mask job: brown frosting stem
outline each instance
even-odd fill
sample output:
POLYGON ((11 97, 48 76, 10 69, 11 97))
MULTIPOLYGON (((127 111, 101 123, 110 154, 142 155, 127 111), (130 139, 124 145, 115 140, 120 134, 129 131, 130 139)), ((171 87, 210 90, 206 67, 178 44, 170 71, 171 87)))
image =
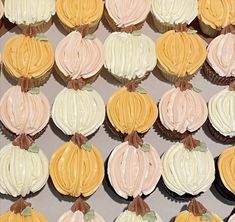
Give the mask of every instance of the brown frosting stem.
POLYGON ((185 137, 182 141, 183 145, 184 143, 185 148, 186 148, 191 151, 192 150, 196 147, 200 145, 200 141, 195 139, 194 140, 191 134, 189 134, 189 135, 185 137))
POLYGON ((74 29, 79 32, 80 32, 83 38, 87 35, 89 34, 89 25, 81 25, 83 26, 79 26, 74 29))
POLYGON ((187 82, 188 81, 182 80, 180 80, 176 82, 175 85, 178 89, 179 87, 181 91, 184 91, 188 89, 192 89, 192 84, 187 82))
POLYGON ((230 83, 229 88, 230 91, 235 91, 235 81, 234 81, 230 83))
POLYGON ((150 209, 146 202, 140 197, 138 195, 128 206, 128 210, 132 212, 135 212, 137 216, 139 215, 144 216, 146 213, 150 212, 150 209))
POLYGON ((67 88, 77 90, 79 89, 80 90, 86 85, 85 81, 82 79, 77 79, 73 80, 70 80, 67 85, 67 88))
POLYGON ((121 32, 132 33, 134 31, 138 30, 135 25, 131 25, 126 27, 121 28, 120 32, 121 30, 121 32))
POLYGON ((29 135, 24 134, 20 134, 13 142, 12 144, 15 146, 18 146, 22 149, 28 150, 30 146, 34 143, 33 139, 28 136, 29 135))
POLYGON ((190 212, 195 216, 201 216, 207 212, 207 209, 199 202, 194 198, 193 198, 189 204, 188 207, 188 211, 190 212))
POLYGON ((186 32, 188 28, 187 29, 187 24, 185 23, 181 24, 183 23, 178 23, 180 24, 176 24, 175 27, 175 31, 178 32, 186 32))
POLYGON ((129 92, 135 92, 138 85, 135 81, 131 81, 129 82, 125 85, 125 86, 129 92))
POLYGON ((74 214, 76 211, 80 211, 85 215, 88 211, 89 213, 90 207, 80 196, 76 201, 71 208, 71 210, 74 214))
POLYGON ((136 131, 135 131, 125 137, 125 141, 128 141, 128 144, 134 146, 136 148, 140 148, 138 147, 143 145, 143 141, 140 137, 136 131))
POLYGON ((34 83, 32 79, 25 77, 21 78, 18 80, 18 85, 22 86, 21 87, 21 91, 23 92, 27 92, 31 90, 33 87, 34 89, 34 83))
POLYGON ((10 211, 15 213, 16 214, 20 213, 27 207, 31 207, 31 204, 27 202, 22 198, 18 199, 10 208, 10 211))
POLYGON ((74 136, 72 136, 71 141, 79 147, 83 146, 82 145, 87 143, 88 139, 84 136, 81 134, 77 133, 76 132, 74 136))
POLYGON ((235 26, 234 26, 230 24, 230 25, 227 26, 221 30, 221 34, 225 34, 230 33, 235 34, 235 26))

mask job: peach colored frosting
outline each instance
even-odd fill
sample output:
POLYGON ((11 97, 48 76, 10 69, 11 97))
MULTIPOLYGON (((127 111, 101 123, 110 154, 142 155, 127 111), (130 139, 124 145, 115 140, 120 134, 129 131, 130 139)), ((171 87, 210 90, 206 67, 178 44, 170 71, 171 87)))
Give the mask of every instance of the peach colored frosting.
POLYGON ((4 94, 0 102, 0 119, 6 128, 7 128, 12 132, 18 135, 24 133, 32 136, 40 132, 47 124, 49 120, 50 114, 50 105, 48 99, 41 92, 38 94, 32 94, 29 92, 25 93, 21 91, 21 86, 13 86, 4 94))
POLYGON ((82 78, 86 79, 91 77, 95 75, 102 67, 104 63, 104 48, 101 41, 97 38, 94 37, 94 39, 82 38, 80 32, 74 31, 64 38, 58 45, 56 49, 55 55, 55 59, 57 66, 62 73, 67 77, 71 77, 73 79, 77 79, 82 78))
POLYGON ((234 214, 229 218, 228 222, 235 222, 235 214, 234 214))
POLYGON ((212 40, 207 49, 208 53, 207 61, 217 74, 223 77, 231 77, 231 76, 235 77, 235 34, 229 33, 227 34, 222 34, 212 40))
POLYGON ((174 88, 165 93, 161 99, 159 105, 159 110, 161 123, 169 130, 174 131, 174 130, 180 133, 183 133, 187 131, 193 132, 200 128, 203 125, 207 118, 208 114, 207 106, 205 101, 201 95, 192 90, 188 89, 184 91, 181 91, 180 88, 174 88))
POLYGON ((118 27, 126 27, 131 25, 135 25, 142 22, 146 19, 149 12, 150 12, 151 4, 150 0, 105 0, 105 5, 108 12, 110 16, 114 21, 118 27))

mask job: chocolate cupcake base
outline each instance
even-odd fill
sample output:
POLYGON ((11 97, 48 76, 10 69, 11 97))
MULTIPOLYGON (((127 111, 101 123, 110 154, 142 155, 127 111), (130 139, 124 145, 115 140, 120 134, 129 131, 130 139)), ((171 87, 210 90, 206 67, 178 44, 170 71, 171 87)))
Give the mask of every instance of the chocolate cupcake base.
POLYGON ((175 25, 167 23, 160 22, 152 13, 152 17, 154 25, 157 31, 158 31, 163 34, 164 33, 171 30, 175 29, 175 25))
POLYGON ((209 62, 205 61, 202 68, 202 72, 201 72, 204 77, 205 78, 207 79, 214 84, 221 85, 228 85, 232 82, 235 81, 235 77, 222 77, 217 74, 208 63, 209 62))
POLYGON ((213 38, 220 34, 220 30, 214 29, 208 25, 203 22, 199 19, 199 24, 200 28, 202 31, 202 32, 208 36, 213 38))

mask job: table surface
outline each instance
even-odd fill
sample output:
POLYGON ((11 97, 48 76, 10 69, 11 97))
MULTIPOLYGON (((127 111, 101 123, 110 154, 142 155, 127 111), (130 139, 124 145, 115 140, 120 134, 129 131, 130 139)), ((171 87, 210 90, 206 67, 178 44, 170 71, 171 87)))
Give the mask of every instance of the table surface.
MULTIPOLYGON (((27 197, 27 201, 31 202, 34 208, 45 214, 49 222, 55 222, 66 211, 70 208, 75 199, 62 196, 55 190, 52 184, 49 180, 45 187, 38 193, 27 197)), ((101 214, 104 218, 106 222, 112 222, 126 207, 129 202, 119 197, 108 184, 106 177, 99 189, 87 200, 91 207, 101 214)), ((163 221, 174 221, 174 217, 184 208, 187 202, 177 202, 169 198, 157 187, 155 191, 146 198, 147 204, 162 217, 163 221)), ((46 131, 35 141, 46 154, 49 159, 58 147, 64 143, 69 139, 50 121, 46 131)), ((235 204, 224 199, 219 195, 213 187, 198 198, 208 209, 218 214, 224 219, 230 214, 235 204)), ((156 68, 144 82, 143 80, 142 85, 151 95, 157 103, 163 94, 172 87, 169 83, 165 82, 156 68)), ((107 132, 105 124, 100 127, 96 134, 91 138, 90 142, 96 145, 101 151, 105 161, 114 147, 122 142, 116 140, 107 132)), ((109 98, 120 86, 107 72, 104 68, 100 76, 93 85, 93 86, 102 96, 106 104, 109 98)), ((192 80, 193 85, 201 90, 206 102, 216 93, 225 87, 215 85, 204 79, 199 72, 192 80)), ((152 144, 157 150, 160 155, 168 149, 172 144, 172 142, 164 139, 159 135, 154 126, 144 137, 145 141, 152 144)), ((62 81, 57 76, 54 72, 50 79, 41 89, 48 98, 52 106, 55 96, 63 89, 62 81)), ((218 156, 226 146, 215 142, 205 126, 196 133, 195 137, 207 143, 208 146, 214 157, 218 156)), ((46 34, 46 35, 52 43, 55 48, 60 40, 67 34, 55 18, 54 24, 46 34)), ((0 213, 8 210, 10 206, 15 199, 9 196, 4 195, 0 195, 0 213)), ((0 97, 2 97, 3 93, 13 84, 6 74, 2 73, 0 77, 0 97)), ((143 27, 142 32, 147 35, 154 41, 161 35, 155 32, 151 27, 151 22, 149 18, 143 27)), ((103 20, 95 34, 104 42, 104 41, 110 33, 108 26, 103 20)), ((16 27, 0 38, 0 50, 1 52, 6 41, 11 37, 21 32, 16 27)), ((2 134, 0 134, 0 148, 11 142, 11 141, 2 134)))

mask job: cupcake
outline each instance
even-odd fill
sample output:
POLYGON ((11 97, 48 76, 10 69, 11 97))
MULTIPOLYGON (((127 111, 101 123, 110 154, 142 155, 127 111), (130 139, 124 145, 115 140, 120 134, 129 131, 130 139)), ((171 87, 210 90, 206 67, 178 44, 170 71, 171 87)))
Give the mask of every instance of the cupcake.
POLYGON ((119 81, 123 83, 133 80, 140 81, 145 77, 153 70, 156 65, 156 55, 154 43, 150 38, 145 35, 138 32, 129 33, 121 32, 114 32, 106 39, 104 44, 105 50, 105 68, 119 81))
POLYGON ((229 25, 235 25, 235 18, 234 14, 235 2, 234 0, 222 0, 224 1, 218 0, 199 0, 198 2, 199 6, 199 10, 198 15, 200 27, 204 34, 205 34, 211 37, 214 37, 218 35, 222 29, 229 25))
POLYGON ((101 126, 104 121, 105 117, 105 107, 104 102, 102 98, 98 92, 93 89, 90 85, 86 85, 84 81, 82 79, 78 80, 73 80, 68 83, 68 88, 63 89, 56 97, 52 109, 52 118, 55 124, 64 134, 69 135, 74 135, 75 133, 79 133, 85 136, 88 136, 94 133, 101 126))
POLYGON ((94 145, 87 143, 87 138, 81 135, 76 133, 71 139, 72 140, 59 147, 53 155, 50 161, 50 175, 53 183, 55 187, 58 192, 64 195, 68 195, 74 197, 84 196, 85 197, 92 195, 98 188, 101 184, 103 180, 104 176, 104 163, 100 152, 94 145))
POLYGON ((18 222, 26 222, 30 221, 39 222, 48 222, 48 221, 44 215, 31 207, 31 204, 26 202, 26 201, 21 198, 20 198, 10 207, 10 211, 0 214, 0 221, 3 222, 13 222, 11 221, 18 222))
POLYGON ((14 197, 20 196, 24 197, 28 194, 37 192, 43 188, 46 183, 49 176, 49 170, 47 157, 45 155, 34 142, 31 138, 24 134, 22 134, 16 138, 13 142, 3 147, 0 151, 0 171, 2 172, 0 175, 0 193, 10 195, 14 197))
POLYGON ((230 82, 235 81, 235 28, 231 26, 231 32, 225 34, 221 34, 211 41, 207 49, 207 54, 208 52, 207 59, 203 66, 203 73, 205 77, 206 78, 212 82, 219 85, 228 85, 230 82))
POLYGON ((207 106, 205 101, 203 97, 199 93, 195 91, 193 87, 190 83, 183 81, 179 81, 175 83, 175 88, 171 89, 164 94, 160 100, 159 105, 159 118, 157 122, 157 126, 161 134, 169 139, 183 139, 188 134, 196 132, 205 122, 207 118, 208 114, 207 106))
POLYGON ((108 101, 107 106, 107 113, 108 119, 111 125, 111 130, 115 131, 123 135, 130 134, 135 131, 140 134, 144 134, 151 128, 155 121, 157 117, 158 113, 157 107, 151 96, 141 87, 137 87, 135 82, 131 82, 120 89, 111 96, 108 101))
POLYGON ((22 1, 14 0, 5 0, 5 15, 11 23, 15 23, 26 33, 34 32, 39 33, 45 32, 50 26, 52 22, 51 18, 55 13, 55 0, 26 0, 22 1))
POLYGON ((97 28, 101 19, 103 12, 104 4, 103 0, 88 0, 90 1, 82 0, 57 0, 56 3, 56 9, 59 20, 65 29, 69 32, 74 30, 78 30, 82 32, 86 32, 86 34, 90 34, 94 32, 97 28))
POLYGON ((144 200, 139 197, 136 197, 128 206, 127 210, 120 214, 115 221, 116 222, 122 222, 126 221, 137 222, 162 222, 162 220, 160 216, 154 211, 150 209, 150 208, 144 200))
POLYGON ((142 194, 147 195, 151 193, 155 188, 161 176, 162 169, 159 155, 153 146, 147 143, 144 143, 142 139, 140 138, 136 132, 134 132, 126 137, 125 142, 117 146, 112 152, 109 158, 108 163, 108 174, 109 180, 112 186, 118 195, 124 198, 141 196, 142 194))
POLYGON ((175 28, 175 25, 179 24, 183 24, 190 25, 191 22, 197 17, 198 13, 198 4, 197 0, 179 0, 181 1, 173 0, 166 1, 156 0, 151 0, 151 12, 153 17, 153 21, 156 29, 161 33, 163 33, 175 28))
POLYGON ((200 142, 199 140, 193 139, 191 134, 184 139, 180 143, 178 142, 174 144, 165 152, 161 158, 163 173, 163 179, 166 190, 171 196, 177 199, 185 199, 193 197, 198 195, 209 190, 215 178, 215 173, 214 160, 212 155, 205 143, 200 142))
POLYGON ((208 104, 209 116, 209 129, 211 133, 219 142, 226 143, 234 143, 235 141, 235 105, 234 107, 235 101, 235 81, 234 81, 229 85, 231 86, 227 87, 215 95, 210 99, 208 104))
POLYGON ((1 26, 1 20, 4 14, 4 7, 2 1, 0 0, 0 28, 1 26))
POLYGON ((21 78, 28 78, 33 80, 35 86, 39 86, 44 84, 48 80, 50 76, 50 72, 54 64, 54 54, 52 45, 46 39, 42 39, 35 37, 31 37, 23 35, 16 35, 8 40, 5 45, 3 51, 2 60, 6 70, 10 75, 13 79, 17 80, 21 78))
POLYGON ((215 185, 220 194, 225 197, 225 198, 230 200, 235 201, 235 146, 231 146, 233 147, 226 148, 220 155, 216 160, 216 178, 215 185))
POLYGON ((96 78, 98 73, 102 67, 104 63, 104 48, 102 43, 99 39, 92 35, 88 35, 84 39, 80 33, 81 32, 73 31, 67 36, 63 39, 60 42, 57 46, 55 53, 55 61, 58 69, 58 73, 66 83, 71 80, 83 78, 87 82, 93 82, 96 78))
POLYGON ((150 0, 128 0, 124 2, 121 0, 105 0, 105 16, 109 24, 114 31, 123 31, 132 32, 132 31, 141 29, 150 11, 150 4, 151 6, 150 0))
POLYGON ((223 220, 216 214, 207 210, 201 203, 194 198, 193 198, 189 204, 187 208, 188 209, 181 212, 176 216, 175 221, 176 222, 197 221, 206 222, 210 221, 213 222, 223 222, 223 220))
POLYGON ((161 71, 162 74, 166 80, 173 83, 179 80, 188 80, 192 78, 198 71, 204 62, 206 58, 206 47, 201 38, 193 31, 187 30, 186 25, 176 25, 176 31, 174 30, 169 31, 162 35, 160 37, 157 41, 156 45, 157 59, 157 65, 161 71))
POLYGON ((100 215, 92 209, 91 208, 82 198, 78 198, 76 202, 73 205, 70 210, 65 213, 59 218, 58 222, 75 222, 73 221, 82 222, 90 221, 95 222, 105 222, 105 221, 101 215, 100 215))
POLYGON ((5 92, 0 101, 0 119, 5 128, 11 132, 17 135, 26 134, 32 136, 34 136, 39 133, 45 128, 48 123, 50 116, 50 105, 48 100, 42 92, 40 92, 38 88, 34 88, 27 92, 24 92, 20 86, 13 86, 5 92))
POLYGON ((235 222, 235 207, 234 209, 228 220, 228 222, 235 222))

